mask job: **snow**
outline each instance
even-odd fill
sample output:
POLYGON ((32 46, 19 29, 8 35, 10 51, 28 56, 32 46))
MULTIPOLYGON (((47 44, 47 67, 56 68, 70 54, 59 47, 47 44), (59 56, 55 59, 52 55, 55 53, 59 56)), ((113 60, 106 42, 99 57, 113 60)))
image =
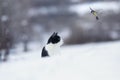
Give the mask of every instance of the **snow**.
POLYGON ((119 52, 120 46, 120 41, 115 41, 117 42, 97 43, 93 43, 81 45, 62 46, 62 52, 60 55, 56 55, 51 57, 45 58, 40 58, 41 48, 39 47, 35 47, 35 48, 32 52, 32 50, 27 53, 17 52, 22 54, 20 54, 11 56, 9 61, 5 63, 0 63, 0 80, 120 80, 120 50, 119 52))
POLYGON ((53 6, 48 8, 44 7, 36 8, 32 8, 28 11, 28 15, 31 16, 35 16, 40 14, 44 15, 48 15, 50 12, 50 14, 54 14, 58 12, 56 11, 58 11, 56 7, 53 6))
POLYGON ((8 20, 8 16, 6 15, 4 15, 1 17, 1 21, 4 22, 8 20))
MULTIPOLYGON (((107 1, 109 2, 105 1, 101 2, 102 1, 98 2, 93 2, 92 4, 92 2, 81 4, 76 4, 78 5, 74 4, 76 5, 71 5, 69 9, 71 11, 80 14, 78 15, 83 15, 87 13, 90 13, 90 7, 95 10, 96 10, 101 13, 102 12, 107 13, 105 12, 112 11, 116 13, 118 13, 120 11, 119 7, 120 9, 120 2, 118 1, 107 1), (109 5, 111 6, 108 6, 109 5)), ((39 15, 40 14, 44 15, 53 14, 57 14, 58 13, 60 9, 58 11, 57 7, 53 6, 48 7, 50 8, 43 7, 35 8, 31 8, 28 12, 28 14, 30 17, 39 15)), ((70 0, 73 2, 77 2, 80 0, 70 0)))
POLYGON ((110 37, 113 39, 118 39, 119 38, 119 34, 115 31, 111 31, 110 33, 110 37))

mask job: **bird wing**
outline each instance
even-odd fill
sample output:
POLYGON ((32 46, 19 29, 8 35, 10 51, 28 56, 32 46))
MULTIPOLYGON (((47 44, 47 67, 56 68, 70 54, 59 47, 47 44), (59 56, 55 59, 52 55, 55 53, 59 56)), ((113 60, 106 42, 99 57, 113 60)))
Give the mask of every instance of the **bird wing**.
POLYGON ((93 15, 97 16, 97 14, 98 13, 94 12, 93 15))

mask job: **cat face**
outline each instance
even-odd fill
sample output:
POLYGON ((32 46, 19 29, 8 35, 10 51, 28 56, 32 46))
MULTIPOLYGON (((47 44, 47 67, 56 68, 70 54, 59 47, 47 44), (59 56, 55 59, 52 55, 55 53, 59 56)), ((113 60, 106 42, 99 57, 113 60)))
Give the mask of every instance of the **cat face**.
POLYGON ((62 38, 58 35, 59 34, 54 32, 50 37, 48 40, 47 44, 51 44, 49 43, 54 44, 58 44, 59 42, 62 46, 63 42, 62 38))

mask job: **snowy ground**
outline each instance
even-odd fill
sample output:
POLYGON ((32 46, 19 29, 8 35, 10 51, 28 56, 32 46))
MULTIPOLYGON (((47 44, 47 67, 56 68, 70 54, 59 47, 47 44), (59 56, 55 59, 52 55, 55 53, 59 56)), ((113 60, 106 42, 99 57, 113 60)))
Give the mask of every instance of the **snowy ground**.
MULTIPOLYGON (((120 41, 116 41, 118 42, 97 43, 99 44, 94 43, 82 45, 66 46, 62 47, 62 51, 61 55, 58 55, 47 58, 40 58, 41 47, 40 49, 39 47, 25 54, 12 55, 10 58, 10 61, 9 61, 5 63, 0 63, 0 80, 120 80, 120 41)), ((21 53, 20 51, 19 53, 21 53)))

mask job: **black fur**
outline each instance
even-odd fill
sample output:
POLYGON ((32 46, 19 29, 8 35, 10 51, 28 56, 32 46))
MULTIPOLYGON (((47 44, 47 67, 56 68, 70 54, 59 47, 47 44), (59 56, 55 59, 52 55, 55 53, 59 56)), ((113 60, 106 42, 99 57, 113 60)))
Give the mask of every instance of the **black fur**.
POLYGON ((91 9, 91 13, 94 13, 96 11, 92 10, 91 9))
POLYGON ((45 47, 43 47, 41 57, 45 57, 49 56, 47 51, 46 51, 45 47))
POLYGON ((60 40, 60 38, 57 33, 54 32, 50 38, 48 40, 47 44, 51 43, 54 44, 59 42, 60 40))
POLYGON ((99 18, 100 17, 96 16, 96 20, 99 20, 99 18))

